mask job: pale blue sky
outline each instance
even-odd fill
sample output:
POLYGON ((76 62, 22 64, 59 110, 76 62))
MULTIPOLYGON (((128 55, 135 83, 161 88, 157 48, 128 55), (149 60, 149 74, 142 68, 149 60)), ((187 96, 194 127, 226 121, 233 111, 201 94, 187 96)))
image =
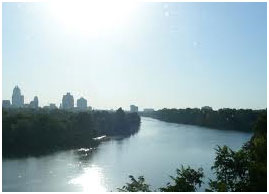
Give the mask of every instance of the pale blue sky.
POLYGON ((124 6, 109 6, 102 8, 92 15, 81 15, 64 8, 70 14, 66 17, 58 5, 59 15, 52 14, 51 7, 43 3, 3 3, 3 86, 2 99, 11 99, 12 91, 15 85, 19 84, 27 104, 36 94, 42 106, 51 103, 56 103, 58 107, 64 93, 69 92, 74 95, 76 101, 81 95, 88 100, 88 104, 96 108, 114 108, 122 107, 129 110, 129 104, 135 104, 142 108, 174 108, 199 107, 208 105, 216 109, 224 107, 235 108, 251 108, 258 109, 267 107, 267 38, 266 3, 140 3, 132 9, 123 12, 124 6), (87 33, 89 29, 94 30, 95 34, 87 33), (114 13, 120 15, 113 21, 114 13), (77 15, 72 18, 72 14, 77 15))

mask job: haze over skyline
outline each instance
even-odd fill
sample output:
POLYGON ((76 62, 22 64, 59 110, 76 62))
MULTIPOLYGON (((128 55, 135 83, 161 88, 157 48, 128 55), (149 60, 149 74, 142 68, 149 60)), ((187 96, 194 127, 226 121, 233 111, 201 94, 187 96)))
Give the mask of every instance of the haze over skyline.
POLYGON ((174 108, 199 107, 207 105, 216 109, 225 107, 230 108, 249 108, 258 109, 267 107, 267 38, 266 3, 138 3, 131 6, 122 3, 103 6, 106 4, 84 4, 76 1, 68 6, 39 3, 3 3, 3 20, 2 24, 3 40, 3 72, 2 99, 11 99, 12 89, 18 84, 27 104, 37 95, 41 106, 55 103, 59 106, 63 95, 69 92, 77 99, 82 96, 88 100, 88 104, 94 108, 106 109, 122 107, 129 110, 129 105, 134 104, 140 108, 174 108), (88 16, 88 10, 91 6, 92 12, 88 16))

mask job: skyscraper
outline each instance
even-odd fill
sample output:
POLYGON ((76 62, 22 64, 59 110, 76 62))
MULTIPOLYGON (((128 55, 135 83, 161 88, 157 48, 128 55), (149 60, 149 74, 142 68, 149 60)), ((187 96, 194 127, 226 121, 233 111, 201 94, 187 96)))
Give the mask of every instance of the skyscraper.
POLYGON ((65 109, 70 109, 74 108, 74 99, 72 95, 68 92, 66 95, 63 95, 62 102, 62 108, 65 109))
POLYGON ((33 108, 37 109, 38 107, 38 98, 39 97, 35 96, 33 101, 30 102, 30 107, 33 108))
POLYGON ((87 100, 82 97, 81 98, 77 100, 77 108, 80 109, 87 109, 87 100))
POLYGON ((130 112, 138 112, 138 106, 132 105, 130 105, 130 112))
POLYGON ((21 92, 18 86, 15 86, 14 90, 13 88, 12 101, 12 106, 17 108, 22 107, 23 107, 24 103, 24 97, 25 96, 21 95, 21 92))

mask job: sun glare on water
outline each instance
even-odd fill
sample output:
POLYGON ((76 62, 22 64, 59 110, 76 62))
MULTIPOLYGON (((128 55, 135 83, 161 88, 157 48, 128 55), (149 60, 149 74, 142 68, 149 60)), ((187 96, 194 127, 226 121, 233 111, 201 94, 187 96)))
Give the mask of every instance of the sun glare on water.
POLYGON ((79 185, 82 186, 83 190, 83 192, 88 192, 92 193, 101 192, 106 192, 106 190, 102 183, 103 173, 102 175, 101 169, 95 166, 92 166, 86 169, 85 169, 84 173, 78 177, 73 179, 69 181, 69 184, 79 185))
POLYGON ((69 30, 73 32, 78 32, 85 35, 98 35, 104 31, 111 30, 127 23, 130 16, 134 11, 138 4, 133 1, 100 1, 56 1, 49 3, 49 11, 58 22, 69 30))

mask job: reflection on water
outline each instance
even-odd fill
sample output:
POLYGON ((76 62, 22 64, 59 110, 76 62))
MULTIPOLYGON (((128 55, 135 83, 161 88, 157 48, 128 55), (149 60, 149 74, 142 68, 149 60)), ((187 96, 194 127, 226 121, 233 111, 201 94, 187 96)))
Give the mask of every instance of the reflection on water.
POLYGON ((181 164, 185 165, 189 165, 194 168, 203 167, 206 177, 205 183, 212 175, 210 168, 214 161, 216 145, 228 145, 233 149, 237 149, 252 136, 252 134, 233 131, 216 130, 194 126, 183 125, 163 122, 153 119, 147 118, 143 118, 139 132, 127 138, 121 139, 116 138, 103 142, 95 149, 82 149, 58 152, 53 154, 36 158, 32 157, 21 159, 4 159, 2 166, 3 173, 2 184, 3 191, 71 191, 75 192, 79 191, 83 191, 92 193, 104 191, 117 191, 116 188, 122 187, 127 182, 129 182, 128 175, 138 176, 143 175, 148 183, 155 189, 165 186, 170 180, 169 175, 175 175, 175 171, 181 164))
POLYGON ((102 182, 103 178, 102 169, 94 165, 90 165, 92 166, 85 168, 83 174, 75 178, 70 180, 68 183, 69 184, 81 185, 83 188, 83 192, 90 192, 94 193, 99 192, 106 192, 105 186, 104 188, 102 182))
POLYGON ((77 159, 81 162, 88 164, 88 162, 93 156, 96 151, 96 148, 92 148, 88 149, 84 148, 80 148, 82 149, 75 150, 74 153, 75 154, 77 159))

